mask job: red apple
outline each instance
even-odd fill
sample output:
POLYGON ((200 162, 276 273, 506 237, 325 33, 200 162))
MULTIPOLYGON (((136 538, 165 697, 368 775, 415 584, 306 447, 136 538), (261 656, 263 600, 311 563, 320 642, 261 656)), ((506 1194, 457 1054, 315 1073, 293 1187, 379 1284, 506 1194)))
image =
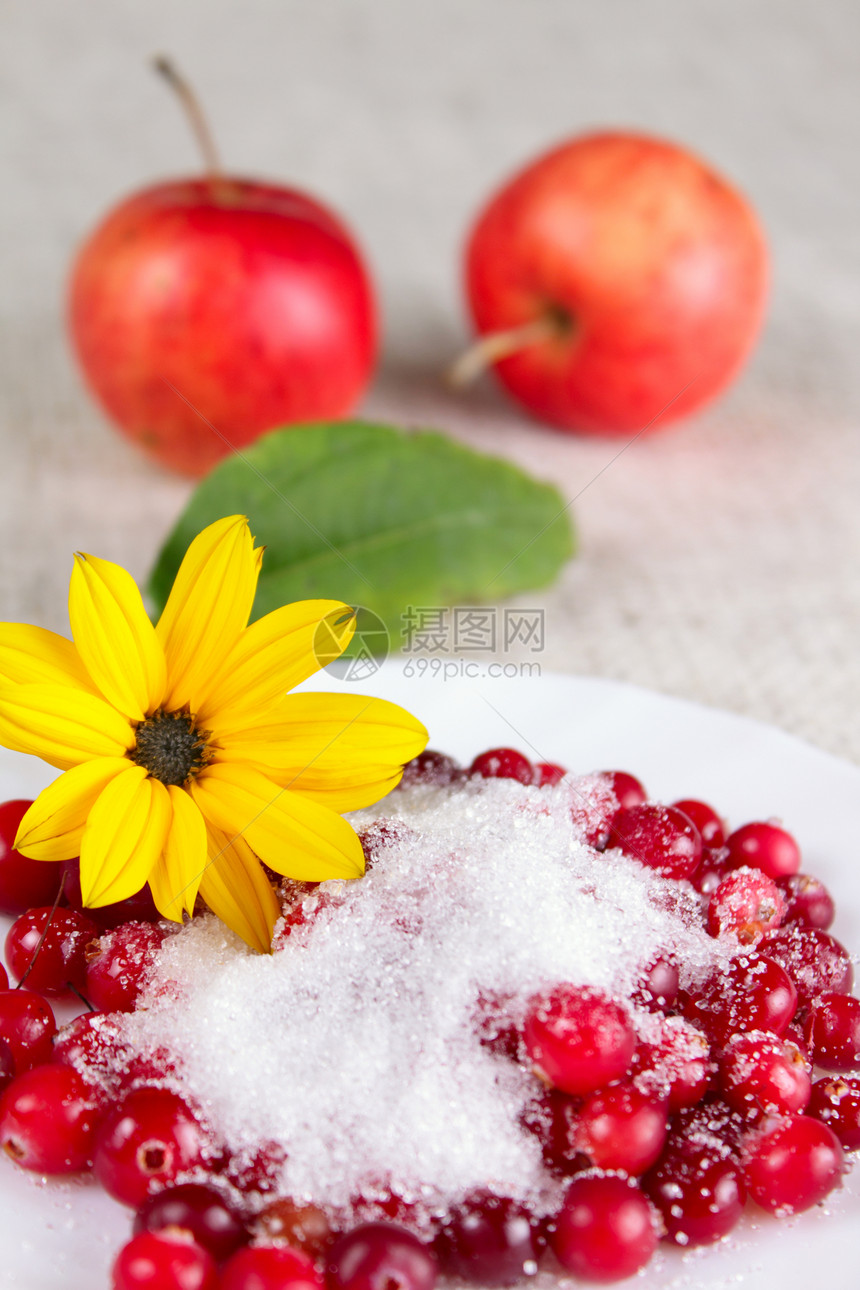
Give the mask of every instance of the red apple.
POLYGON ((505 185, 480 214, 469 239, 466 254, 466 288, 476 328, 505 388, 539 418, 564 429, 611 436, 656 429, 707 403, 731 381, 750 352, 762 323, 768 280, 766 244, 752 207, 729 183, 684 148, 651 137, 621 132, 590 134, 565 143, 534 162, 505 185))
POLYGON ((301 192, 266 183, 226 176, 214 170, 207 177, 172 180, 141 190, 115 207, 85 242, 75 260, 70 283, 69 320, 74 347, 91 390, 119 429, 158 462, 197 476, 233 449, 247 445, 261 433, 281 424, 342 416, 352 410, 368 382, 375 354, 376 328, 373 292, 361 256, 343 224, 320 203, 301 192))

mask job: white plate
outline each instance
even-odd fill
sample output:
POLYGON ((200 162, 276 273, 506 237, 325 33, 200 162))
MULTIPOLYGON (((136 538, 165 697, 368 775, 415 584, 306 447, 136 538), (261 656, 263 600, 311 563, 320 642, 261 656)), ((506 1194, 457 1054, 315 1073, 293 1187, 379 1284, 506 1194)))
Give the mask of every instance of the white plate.
MULTIPOLYGON (((778 731, 740 717, 618 683, 561 676, 492 678, 481 664, 470 663, 471 674, 447 679, 404 675, 403 664, 391 664, 361 685, 319 676, 307 688, 359 690, 390 698, 412 709, 430 728, 432 745, 467 759, 488 746, 514 745, 538 760, 557 760, 578 771, 609 768, 628 769, 643 779, 651 796, 668 801, 689 796, 707 799, 735 825, 752 818, 780 817, 802 845, 805 869, 821 877, 833 891, 839 911, 834 931, 851 949, 860 945, 860 877, 856 845, 860 834, 860 770, 778 731)), ((825 1208, 779 1223, 762 1214, 747 1218, 725 1246, 686 1254, 669 1249, 635 1283, 642 1290, 725 1290, 743 1283, 758 1290, 802 1290, 825 1281, 829 1290, 856 1290, 860 1282, 860 1175, 855 1171, 825 1208)), ((128 1236, 131 1216, 92 1185, 36 1181, 5 1160, 0 1160, 0 1286, 48 1290, 107 1290, 112 1255, 128 1236)), ((0 800, 35 794, 52 776, 39 763, 0 750, 0 800)))

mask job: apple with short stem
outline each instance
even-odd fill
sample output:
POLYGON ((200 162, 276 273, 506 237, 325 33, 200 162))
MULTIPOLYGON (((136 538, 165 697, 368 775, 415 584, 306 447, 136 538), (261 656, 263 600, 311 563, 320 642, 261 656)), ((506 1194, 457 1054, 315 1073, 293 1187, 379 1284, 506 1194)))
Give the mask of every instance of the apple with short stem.
POLYGON ((228 176, 222 171, 202 114, 190 88, 166 59, 155 62, 184 100, 207 160, 203 177, 170 180, 139 191, 116 206, 82 245, 73 265, 69 297, 69 326, 75 351, 90 389, 120 431, 161 464, 199 476, 223 456, 252 442, 260 433, 282 424, 343 416, 356 405, 370 377, 376 349, 376 310, 370 278, 352 237, 332 211, 304 193, 273 184, 228 176))
POLYGON ((768 258, 764 236, 754 211, 742 195, 706 164, 681 146, 637 133, 594 133, 565 142, 524 169, 500 190, 479 215, 467 243, 465 268, 466 290, 479 341, 451 370, 456 385, 491 365, 505 388, 538 418, 564 430, 626 438, 659 428, 707 404, 730 383, 750 353, 763 321, 768 279, 768 258))

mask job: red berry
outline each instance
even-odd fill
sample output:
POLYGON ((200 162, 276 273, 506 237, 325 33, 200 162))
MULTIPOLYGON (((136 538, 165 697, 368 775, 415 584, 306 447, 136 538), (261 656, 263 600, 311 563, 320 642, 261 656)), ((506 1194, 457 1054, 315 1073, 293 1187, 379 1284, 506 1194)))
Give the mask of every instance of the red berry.
POLYGON ((127 1012, 132 1010, 152 968, 154 956, 167 935, 162 927, 148 923, 130 922, 104 934, 91 944, 86 955, 85 995, 96 1008, 106 1012, 127 1012))
POLYGON ((681 1003, 685 1017, 701 1028, 715 1046, 721 1047, 739 1031, 764 1030, 782 1036, 793 1019, 797 1004, 797 992, 787 972, 774 960, 759 953, 750 953, 733 960, 725 972, 714 974, 702 985, 681 995, 681 1003))
POLYGON ((400 784, 401 787, 410 787, 415 784, 426 784, 442 787, 447 786, 464 777, 464 773, 455 759, 443 753, 430 749, 426 749, 405 766, 400 784))
MULTIPOLYGON (((438 1275, 437 1263, 432 1251, 410 1232, 393 1224, 370 1223, 359 1225, 339 1238, 329 1251, 326 1260, 326 1284, 329 1290, 432 1290, 438 1275)), ((226 1280, 221 1290, 241 1290, 226 1280)), ((279 1286, 272 1286, 271 1290, 280 1290, 279 1286)), ((260 1290, 270 1290, 265 1284, 260 1290)))
POLYGON ((273 1201, 255 1216, 252 1229, 256 1243, 262 1245, 285 1245, 304 1252, 314 1258, 320 1258, 332 1243, 333 1235, 328 1218, 323 1210, 314 1205, 298 1203, 289 1198, 280 1198, 273 1201))
POLYGON ((708 848, 717 849, 724 847, 726 835, 724 822, 710 805, 696 799, 682 799, 672 804, 675 808, 683 812, 693 823, 699 831, 704 846, 708 848))
POLYGON ((725 848, 717 849, 703 847, 703 854, 699 867, 693 875, 690 880, 694 888, 703 895, 709 897, 716 889, 720 883, 731 871, 725 848))
POLYGON ((656 957, 644 968, 632 995, 633 1001, 653 1012, 671 1010, 679 994, 679 970, 677 964, 671 955, 661 955, 656 957))
POLYGON ((840 1183, 844 1166, 842 1149, 836 1136, 825 1124, 808 1116, 792 1116, 760 1134, 752 1143, 744 1171, 744 1177, 750 1197, 769 1212, 781 1215, 803 1211, 818 1203, 840 1183))
POLYGON ((760 1111, 785 1114, 802 1112, 808 1103, 811 1091, 810 1065, 795 1044, 765 1032, 752 1032, 734 1036, 726 1045, 719 1062, 719 1084, 727 1103, 741 1112, 760 1111))
POLYGON ((825 930, 830 927, 835 916, 835 904, 826 887, 816 878, 807 874, 799 873, 780 879, 778 883, 786 899, 786 913, 784 921, 788 923, 799 923, 805 926, 825 930))
POLYGON ((541 1239, 525 1207, 513 1200, 486 1192, 478 1192, 468 1197, 447 1216, 437 1244, 442 1270, 449 1276, 485 1286, 503 1286, 512 1284, 536 1272, 541 1243, 541 1239))
POLYGON ((646 792, 640 781, 632 775, 623 771, 602 771, 601 775, 604 779, 608 780, 620 810, 644 804, 648 798, 646 792))
POLYGON ((729 933, 734 935, 742 945, 756 944, 766 932, 774 930, 781 924, 785 911, 785 901, 777 885, 760 870, 749 868, 741 868, 731 872, 721 881, 709 898, 706 929, 714 937, 729 933))
POLYGON ((846 1151, 860 1149, 860 1077, 831 1076, 820 1079, 813 1084, 811 1099, 806 1113, 825 1124, 833 1131, 846 1151))
POLYGON ((540 1076, 564 1092, 578 1094, 589 1092, 625 1075, 634 1053, 636 1038, 628 1013, 622 1006, 600 991, 591 988, 564 984, 533 997, 530 1003, 524 1031, 526 1049, 540 1076))
POLYGON ((524 784, 530 785, 534 783, 535 774, 533 765, 524 755, 513 749, 501 747, 489 750, 476 756, 468 770, 468 775, 478 775, 485 778, 499 778, 512 779, 524 784))
POLYGON ((839 941, 826 931, 794 924, 769 934, 759 946, 759 950, 781 965, 791 978, 797 990, 800 1005, 809 1006, 820 994, 830 992, 849 993, 853 980, 853 968, 849 954, 839 941))
POLYGON ((11 1046, 5 1039, 0 1038, 0 1093, 7 1088, 15 1077, 15 1061, 11 1046))
POLYGON ((725 1153, 691 1140, 681 1150, 674 1147, 667 1151, 660 1163, 646 1175, 642 1185, 660 1213, 664 1223, 667 1240, 681 1246, 706 1246, 722 1239, 739 1222, 745 1202, 745 1189, 739 1168, 725 1153))
POLYGON ((534 766, 535 776, 534 782, 538 787, 553 786, 559 783, 568 772, 565 768, 555 763, 545 762, 539 762, 534 766))
POLYGON ((242 1249, 232 1256, 222 1271, 219 1290, 323 1290, 324 1282, 322 1275, 308 1256, 300 1251, 283 1246, 257 1246, 242 1249))
POLYGON ((607 1170, 620 1170, 630 1175, 641 1175, 657 1161, 665 1143, 667 1132, 667 1103, 646 1094, 631 1083, 617 1083, 592 1093, 585 1099, 579 1112, 575 1138, 577 1147, 595 1167, 607 1170))
POLYGON ((691 877, 699 865, 702 854, 702 843, 697 829, 686 816, 675 808, 651 804, 643 804, 620 810, 612 822, 609 845, 620 849, 623 853, 668 878, 682 879, 691 877))
MULTIPOLYGON (((87 908, 86 913, 98 927, 102 931, 113 929, 127 922, 158 922, 163 917, 153 902, 150 886, 146 885, 136 893, 121 901, 94 908, 87 908)), ((64 862, 64 892, 65 902, 73 908, 84 909, 80 884, 79 859, 74 859, 64 862)))
POLYGON ((6 957, 13 975, 19 980, 25 977, 28 988, 50 995, 60 995, 83 989, 86 969, 85 955, 86 947, 98 934, 97 926, 82 913, 75 910, 42 906, 29 910, 14 922, 6 937, 6 957))
POLYGON ((633 1064, 633 1079, 636 1086, 650 1096, 667 1099, 669 1111, 676 1111, 696 1105, 704 1095, 709 1085, 711 1067, 710 1046, 703 1032, 680 1016, 672 1016, 662 1020, 659 1039, 652 1043, 641 1043, 636 1052, 633 1064))
POLYGON ((244 1195, 266 1195, 275 1191, 287 1156, 284 1148, 280 1143, 273 1141, 264 1141, 252 1149, 247 1149, 230 1157, 224 1169, 224 1175, 234 1187, 244 1195))
POLYGON ((247 1241, 247 1233, 239 1217, 219 1192, 212 1187, 202 1183, 185 1183, 168 1187, 148 1197, 137 1211, 134 1222, 134 1232, 159 1231, 183 1232, 208 1251, 217 1262, 223 1262, 247 1241))
POLYGON ((17 799, 0 804, 0 913, 16 916, 35 906, 52 905, 57 896, 63 876, 63 863, 33 860, 14 849, 14 841, 22 818, 32 804, 31 800, 17 799))
POLYGON ((216 1264, 209 1253, 192 1241, 177 1234, 143 1232, 133 1237, 120 1251, 114 1263, 112 1273, 112 1290, 216 1290, 219 1284, 216 1264))
POLYGON ((563 1175, 572 1175, 587 1166, 588 1162, 578 1149, 576 1142, 581 1099, 565 1094, 553 1088, 541 1092, 527 1109, 522 1119, 523 1126, 538 1139, 546 1168, 563 1175))
POLYGON ((16 1072, 20 1073, 50 1059, 52 1054, 53 1037, 56 1032, 56 1025, 51 1006, 38 994, 25 988, 0 992, 0 1037, 8 1043, 14 1057, 16 1072))
POLYGON ((106 1191, 116 1199, 135 1208, 140 1206, 154 1187, 169 1185, 186 1171, 205 1164, 211 1153, 210 1145, 199 1123, 183 1101, 170 1091, 158 1088, 141 1088, 131 1092, 115 1110, 106 1116, 97 1133, 94 1157, 94 1167, 97 1178, 106 1191))
POLYGON ((847 1072, 860 1067, 860 999, 844 994, 829 992, 820 996, 813 1005, 804 1029, 804 1033, 815 1064, 826 1071, 847 1072))
POLYGON ((48 1063, 24 1072, 7 1088, 0 1099, 0 1144, 10 1158, 24 1168, 43 1174, 68 1174, 86 1168, 90 1162, 94 1142, 97 1114, 89 1088, 78 1074, 70 1068, 48 1063))
POLYGON ((618 1176, 582 1176, 574 1179, 567 1191, 561 1208, 554 1220, 555 1228, 551 1240, 554 1253, 564 1269, 577 1277, 606 1284, 631 1277, 648 1263, 656 1248, 657 1238, 651 1209, 645 1196, 634 1184, 618 1176))
POLYGON ((759 869, 769 877, 775 880, 795 874, 799 871, 801 862, 800 851, 794 838, 782 828, 770 823, 752 821, 731 833, 726 842, 729 863, 732 868, 751 867, 759 869))
POLYGON ((8 974, 2 963, 0 963, 0 992, 8 990, 9 984, 8 974))

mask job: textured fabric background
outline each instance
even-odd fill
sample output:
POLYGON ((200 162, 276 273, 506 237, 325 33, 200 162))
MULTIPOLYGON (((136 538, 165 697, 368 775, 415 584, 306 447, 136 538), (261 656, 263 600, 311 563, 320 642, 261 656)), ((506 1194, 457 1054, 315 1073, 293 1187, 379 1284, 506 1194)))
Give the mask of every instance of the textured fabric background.
POLYGON ((75 244, 114 200, 156 178, 197 168, 192 142, 171 96, 145 65, 153 51, 170 51, 200 89, 229 167, 296 183, 327 199, 348 218, 368 253, 378 281, 385 318, 384 359, 362 412, 441 427, 479 447, 505 454, 560 485, 578 517, 582 551, 551 592, 522 600, 548 611, 544 667, 621 678, 763 718, 843 755, 860 759, 860 587, 856 571, 860 554, 860 219, 858 215, 860 12, 854 0, 604 0, 598 5, 569 0, 151 0, 42 0, 30 5, 0 0, 0 436, 0 615, 65 630, 70 553, 78 547, 120 561, 142 579, 189 486, 145 463, 109 431, 79 386, 67 352, 62 318, 64 277, 75 244), (446 392, 439 373, 467 337, 458 281, 459 244, 477 207, 512 170, 554 141, 593 125, 636 126, 686 141, 736 180, 759 208, 774 248, 774 291, 766 335, 752 365, 728 399, 676 432, 629 446, 563 437, 527 421, 486 381, 464 396, 446 392))

